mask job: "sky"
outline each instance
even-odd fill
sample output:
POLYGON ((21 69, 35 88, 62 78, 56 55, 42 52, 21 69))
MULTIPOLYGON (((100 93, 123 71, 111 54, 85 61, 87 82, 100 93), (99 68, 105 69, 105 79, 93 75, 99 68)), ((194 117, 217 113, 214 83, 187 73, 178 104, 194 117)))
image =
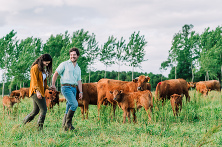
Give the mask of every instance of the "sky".
MULTIPOLYGON (((161 63, 167 60, 169 50, 171 48, 173 36, 180 31, 185 24, 191 24, 195 27, 191 30, 199 34, 203 33, 205 29, 209 27, 212 31, 217 27, 222 25, 222 0, 139 0, 0 0, 0 39, 12 30, 17 32, 16 38, 20 40, 28 37, 41 38, 44 44, 51 35, 64 34, 66 30, 70 34, 78 30, 83 29, 91 34, 95 33, 97 42, 101 45, 107 41, 109 36, 113 35, 118 41, 122 36, 128 43, 130 35, 134 32, 140 31, 140 35, 144 35, 147 42, 148 42, 145 48, 146 54, 144 58, 149 60, 141 63, 141 70, 139 67, 133 70, 137 72, 151 72, 155 74, 162 74, 167 77, 169 73, 170 69, 166 71, 160 71, 161 63)), ((94 70, 103 70, 106 68, 102 63, 98 62, 94 66, 94 70)), ((118 66, 114 65, 106 69, 109 71, 118 71, 118 66)), ((120 71, 131 71, 133 67, 122 66, 120 71)), ((1 69, 0 76, 2 73, 1 69)))

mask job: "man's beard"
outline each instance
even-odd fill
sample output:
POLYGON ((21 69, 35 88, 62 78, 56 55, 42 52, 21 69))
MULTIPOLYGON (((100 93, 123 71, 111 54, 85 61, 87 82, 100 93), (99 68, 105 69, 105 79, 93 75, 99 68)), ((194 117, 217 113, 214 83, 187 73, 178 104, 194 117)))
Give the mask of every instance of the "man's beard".
POLYGON ((77 59, 75 59, 73 60, 75 61, 71 60, 73 64, 74 63, 77 62, 77 59))

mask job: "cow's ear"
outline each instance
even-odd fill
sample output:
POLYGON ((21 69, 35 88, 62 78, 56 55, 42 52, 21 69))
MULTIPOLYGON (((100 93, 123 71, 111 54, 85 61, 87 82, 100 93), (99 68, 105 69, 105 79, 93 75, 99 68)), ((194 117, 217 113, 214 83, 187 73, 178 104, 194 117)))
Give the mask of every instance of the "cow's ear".
POLYGON ((123 90, 120 90, 120 94, 123 93, 123 90))
POLYGON ((146 76, 147 83, 148 82, 150 81, 150 77, 146 76))
POLYGON ((111 94, 114 94, 112 93, 114 92, 110 91, 111 94))
POLYGON ((136 78, 132 80, 134 81, 132 82, 135 82, 135 84, 138 80, 138 78, 136 78))

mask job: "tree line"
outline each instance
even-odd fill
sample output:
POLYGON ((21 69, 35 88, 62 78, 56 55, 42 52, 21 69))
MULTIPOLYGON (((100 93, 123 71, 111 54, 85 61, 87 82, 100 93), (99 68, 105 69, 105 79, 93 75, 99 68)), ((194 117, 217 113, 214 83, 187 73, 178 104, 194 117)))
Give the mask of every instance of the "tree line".
MULTIPOLYGON (((1 38, 0 39, 0 68, 4 70, 3 76, 2 91, 2 95, 4 95, 5 83, 9 83, 6 88, 10 90, 15 88, 27 86, 29 85, 30 75, 30 69, 31 65, 41 54, 48 53, 52 56, 53 60, 53 71, 62 62, 69 59, 69 50, 73 47, 79 48, 81 57, 79 57, 78 62, 81 69, 82 78, 84 79, 89 78, 84 82, 89 82, 96 81, 91 78, 92 65, 98 60, 102 62, 106 68, 103 78, 108 78, 106 74, 107 68, 113 64, 119 64, 118 78, 116 79, 120 79, 120 67, 124 64, 132 67, 132 76, 131 81, 135 76, 133 71, 135 67, 140 67, 141 62, 145 61, 144 57, 145 53, 144 49, 147 43, 145 39, 144 35, 140 35, 140 32, 133 32, 129 38, 128 43, 126 41, 123 37, 119 40, 113 36, 109 36, 106 42, 100 46, 96 39, 96 35, 93 33, 91 34, 87 31, 85 31, 82 29, 74 32, 70 35, 67 30, 64 34, 51 35, 44 44, 40 38, 29 37, 25 39, 19 40, 16 37, 17 32, 13 30, 1 38)), ((59 85, 59 80, 57 80, 57 85, 59 85)))
MULTIPOLYGON (((29 37, 25 39, 18 40, 16 36, 17 32, 13 30, 1 38, 0 39, 0 68, 4 70, 3 78, 3 82, 0 86, 2 89, 2 96, 5 90, 4 86, 9 92, 13 89, 20 89, 17 87, 22 87, 29 86, 30 75, 30 69, 31 65, 41 54, 48 53, 53 57, 53 71, 62 62, 69 59, 69 49, 73 47, 79 48, 81 56, 79 57, 78 62, 81 69, 83 82, 96 82, 102 78, 119 79, 117 80, 130 81, 139 75, 134 72, 134 68, 141 67, 140 64, 148 59, 143 59, 146 53, 144 49, 148 42, 145 39, 144 35, 140 35, 140 32, 134 32, 130 35, 128 40, 125 40, 122 36, 119 40, 113 36, 109 36, 106 42, 101 45, 97 42, 95 33, 90 34, 88 31, 81 30, 74 31, 71 35, 67 31, 63 34, 52 35, 47 39, 45 44, 40 38, 29 37), (91 66, 98 60, 104 64, 105 70, 103 71, 95 71, 91 66), (130 72, 120 72, 120 68, 124 64, 132 67, 132 71, 130 72), (107 72, 107 68, 113 64, 118 64, 118 71, 107 72), (129 73, 132 75, 129 79, 129 73), (124 79, 123 75, 126 75, 124 79)), ((171 68, 170 73, 168 76, 169 79, 178 78, 183 78, 189 81, 196 81, 214 79, 221 81, 222 71, 222 41, 221 39, 222 29, 219 25, 215 30, 210 30, 210 28, 205 29, 203 33, 199 34, 192 30, 194 25, 185 24, 180 31, 173 36, 172 45, 169 51, 169 55, 167 60, 161 63, 160 70, 166 70, 167 68, 171 68)), ((160 74, 154 76, 155 79, 152 86, 155 86, 160 80, 167 79, 160 74)), ((60 85, 57 79, 57 87, 60 85)), ((145 75, 148 73, 139 73, 145 75)))
POLYGON ((172 68, 168 77, 170 79, 183 78, 189 81, 196 81, 215 79, 221 82, 222 74, 222 27, 218 26, 215 30, 210 30, 210 27, 206 28, 202 34, 199 34, 192 30, 194 26, 190 24, 191 25, 185 24, 180 31, 173 36, 172 45, 169 51, 169 55, 167 60, 161 63, 160 69, 165 70, 168 68, 172 68))

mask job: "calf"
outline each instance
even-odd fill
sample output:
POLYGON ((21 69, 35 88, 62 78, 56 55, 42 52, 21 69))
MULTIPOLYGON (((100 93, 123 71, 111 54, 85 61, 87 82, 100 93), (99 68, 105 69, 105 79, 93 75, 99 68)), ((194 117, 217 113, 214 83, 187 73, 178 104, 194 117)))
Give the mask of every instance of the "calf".
POLYGON ((130 112, 131 110, 133 114, 133 118, 134 124, 136 121, 135 107, 138 109, 142 107, 144 107, 146 111, 148 114, 149 120, 151 120, 151 118, 150 114, 152 113, 151 109, 153 106, 152 94, 149 90, 134 92, 124 92, 123 94, 123 90, 115 90, 112 92, 111 90, 110 93, 113 94, 114 99, 118 104, 119 107, 124 111, 123 118, 123 123, 125 123, 126 119, 126 115, 128 118, 128 122, 130 123, 130 112), (147 111, 150 110, 150 112, 147 111))
POLYGON ((20 97, 20 90, 15 90, 11 92, 10 97, 16 96, 20 97))
POLYGON ((171 94, 170 100, 172 108, 174 115, 174 116, 178 116, 178 111, 181 111, 182 107, 182 101, 183 95, 173 94, 172 96, 171 94))
POLYGON ((50 89, 46 89, 45 94, 46 104, 48 109, 52 109, 54 105, 55 106, 57 103, 59 107, 59 96, 60 92, 59 91, 55 91, 50 89))
POLYGON ((11 113, 11 108, 13 108, 13 105, 16 103, 20 103, 19 97, 18 96, 12 97, 8 96, 4 96, 2 101, 3 103, 3 110, 4 112, 6 106, 7 108, 7 112, 10 111, 11 113))
POLYGON ((202 94, 205 96, 209 95, 208 94, 208 87, 204 82, 200 81, 201 82, 197 82, 196 85, 196 91, 200 92, 202 94))
POLYGON ((20 94, 19 98, 25 99, 24 98, 26 97, 24 96, 29 97, 29 88, 20 88, 20 94))

